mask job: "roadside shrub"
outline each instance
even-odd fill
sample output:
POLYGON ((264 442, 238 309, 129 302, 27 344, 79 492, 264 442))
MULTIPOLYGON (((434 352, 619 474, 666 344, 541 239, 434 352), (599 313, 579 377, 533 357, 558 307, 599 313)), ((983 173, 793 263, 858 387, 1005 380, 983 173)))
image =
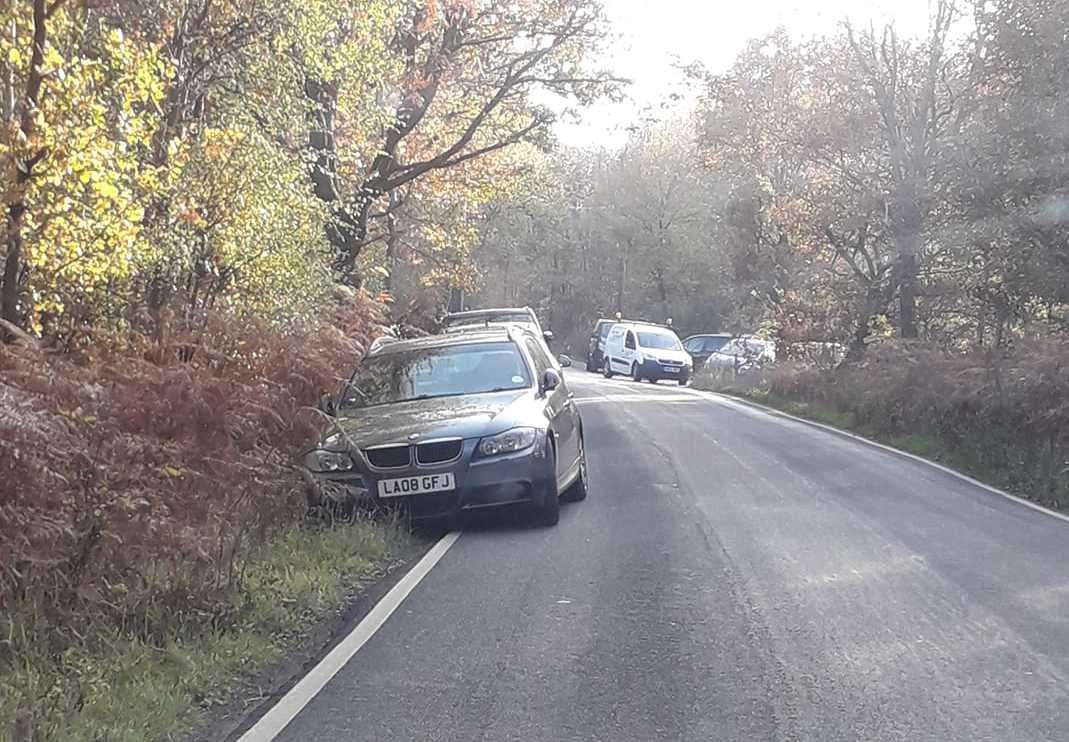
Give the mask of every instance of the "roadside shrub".
POLYGON ((871 347, 861 362, 828 369, 801 363, 783 363, 754 374, 718 378, 706 375, 700 382, 712 388, 777 401, 802 403, 846 417, 849 426, 871 437, 894 441, 913 435, 932 439, 943 459, 1052 507, 1069 507, 1069 373, 1069 348, 1053 339, 1020 342, 1011 354, 980 353, 952 354, 915 342, 884 342, 871 347))
POLYGON ((36 635, 0 643, 0 668, 17 660, 15 647, 32 642, 58 659, 71 644, 114 633, 156 644, 207 628, 222 629, 237 619, 233 602, 225 599, 239 578, 241 558, 271 535, 301 517, 304 505, 293 457, 315 431, 316 415, 305 412, 323 390, 334 390, 380 328, 381 307, 364 295, 340 289, 321 318, 297 327, 281 328, 252 320, 214 314, 198 333, 167 336, 161 344, 135 334, 96 345, 78 356, 48 352, 28 342, 0 346, 0 635, 10 637, 15 625, 36 635))

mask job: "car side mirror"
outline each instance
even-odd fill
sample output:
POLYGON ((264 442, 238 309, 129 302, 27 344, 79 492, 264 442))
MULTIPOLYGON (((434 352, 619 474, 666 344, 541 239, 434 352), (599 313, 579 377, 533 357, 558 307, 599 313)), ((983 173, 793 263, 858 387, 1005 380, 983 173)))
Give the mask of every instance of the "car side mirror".
POLYGON ((552 369, 547 369, 543 374, 541 387, 544 394, 554 390, 560 386, 561 382, 561 377, 558 372, 552 369))
POLYGON ((542 333, 544 339, 547 344, 551 343, 554 337, 552 331, 546 330, 542 333))
POLYGON ((568 355, 562 354, 557 358, 562 368, 568 368, 573 365, 573 361, 568 355))
POLYGON ((335 402, 332 396, 326 392, 322 392, 317 406, 320 411, 324 414, 331 417, 335 416, 336 412, 336 407, 335 402))

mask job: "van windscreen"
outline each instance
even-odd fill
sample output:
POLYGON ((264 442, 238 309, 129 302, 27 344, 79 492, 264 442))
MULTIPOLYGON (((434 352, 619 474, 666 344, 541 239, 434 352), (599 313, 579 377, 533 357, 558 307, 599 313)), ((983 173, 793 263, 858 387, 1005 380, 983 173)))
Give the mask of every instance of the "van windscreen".
POLYGON ((644 348, 666 350, 678 350, 682 348, 677 337, 673 334, 662 332, 640 332, 638 334, 639 345, 644 348))

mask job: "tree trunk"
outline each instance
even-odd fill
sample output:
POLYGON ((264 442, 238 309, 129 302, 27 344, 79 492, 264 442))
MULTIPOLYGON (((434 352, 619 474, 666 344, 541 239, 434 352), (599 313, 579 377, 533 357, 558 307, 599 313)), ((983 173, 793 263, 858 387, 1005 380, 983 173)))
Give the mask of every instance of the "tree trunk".
POLYGON ((331 206, 331 218, 326 227, 327 237, 335 252, 334 267, 343 283, 354 286, 360 284, 355 269, 356 261, 367 234, 367 227, 371 206, 379 194, 366 191, 359 193, 355 215, 347 209, 337 183, 337 152, 333 126, 336 107, 337 89, 335 84, 309 78, 304 83, 305 96, 314 104, 309 119, 308 146, 314 156, 310 174, 316 196, 331 206))
POLYGON ((18 304, 22 266, 22 250, 23 242, 21 230, 22 220, 25 209, 25 205, 21 200, 9 206, 6 221, 6 257, 4 269, 2 288, 0 288, 0 317, 13 324, 21 326, 18 304))
POLYGON ((630 249, 630 240, 620 255, 618 281, 615 304, 615 311, 622 314, 623 310, 623 301, 625 289, 627 272, 627 266, 630 249))
POLYGON ((916 322, 916 286, 917 266, 916 255, 908 252, 899 256, 899 290, 900 334, 901 338, 914 338, 918 337, 916 322))
MULTIPOLYGON (((42 149, 25 159, 19 159, 16 164, 15 190, 18 195, 8 208, 5 232, 6 255, 2 286, 0 286, 0 315, 5 320, 21 326, 18 302, 23 265, 23 239, 22 232, 23 218, 27 209, 24 192, 35 167, 48 153, 42 149)), ((38 110, 39 98, 44 77, 44 50, 47 39, 47 9, 45 0, 33 0, 33 47, 27 77, 24 100, 21 109, 19 126, 25 139, 29 140, 35 129, 35 116, 38 110)), ((63 0, 54 0, 53 9, 58 8, 63 0)))
POLYGON ((391 192, 388 211, 386 218, 387 229, 386 250, 386 262, 387 274, 383 282, 385 292, 392 292, 394 274, 400 262, 398 254, 398 245, 400 237, 395 210, 398 206, 398 200, 395 192, 391 192))

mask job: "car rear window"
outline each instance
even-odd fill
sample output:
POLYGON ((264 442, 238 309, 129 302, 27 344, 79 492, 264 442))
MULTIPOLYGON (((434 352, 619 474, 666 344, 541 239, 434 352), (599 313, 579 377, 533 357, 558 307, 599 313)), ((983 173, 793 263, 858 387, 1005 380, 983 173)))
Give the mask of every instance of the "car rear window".
POLYGON ((530 372, 518 348, 511 341, 464 344, 408 351, 395 351, 371 358, 360 366, 346 387, 340 403, 341 407, 365 407, 423 399, 476 394, 527 388, 531 385, 530 372))

